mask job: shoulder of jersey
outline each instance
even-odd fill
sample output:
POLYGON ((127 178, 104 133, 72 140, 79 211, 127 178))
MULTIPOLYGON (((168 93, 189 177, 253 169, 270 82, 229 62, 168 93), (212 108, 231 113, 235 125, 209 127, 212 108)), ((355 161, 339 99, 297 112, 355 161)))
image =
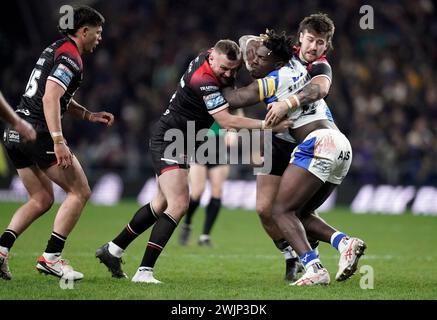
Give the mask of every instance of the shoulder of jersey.
POLYGON ((311 65, 315 65, 317 64, 324 63, 328 65, 329 65, 329 63, 327 57, 324 55, 318 58, 318 59, 311 63, 311 65))
POLYGON ((76 48, 74 44, 69 41, 66 41, 62 44, 56 49, 54 58, 55 60, 61 55, 66 55, 75 60, 73 61, 79 64, 78 66, 80 68, 78 69, 82 69, 82 59, 77 48, 76 48))
POLYGON ((217 84, 218 86, 218 82, 215 76, 212 72, 210 67, 206 59, 205 59, 194 72, 192 76, 191 81, 193 83, 200 83, 204 81, 209 82, 213 82, 217 84))

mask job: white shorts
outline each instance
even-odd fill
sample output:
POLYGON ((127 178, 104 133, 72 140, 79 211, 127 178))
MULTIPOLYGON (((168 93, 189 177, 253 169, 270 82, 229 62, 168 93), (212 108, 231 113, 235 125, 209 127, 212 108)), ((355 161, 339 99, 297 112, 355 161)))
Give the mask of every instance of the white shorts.
POLYGON ((307 170, 324 182, 329 182, 335 184, 340 184, 347 174, 351 164, 352 158, 352 149, 347 137, 338 130, 330 129, 320 129, 312 132, 306 137, 304 141, 295 148, 291 156, 290 163, 303 168, 307 170))

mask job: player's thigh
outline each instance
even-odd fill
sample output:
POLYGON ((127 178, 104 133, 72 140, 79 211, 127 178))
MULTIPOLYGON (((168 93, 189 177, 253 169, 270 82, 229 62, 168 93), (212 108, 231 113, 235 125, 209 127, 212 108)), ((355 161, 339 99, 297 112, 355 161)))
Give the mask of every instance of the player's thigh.
POLYGON ((184 209, 184 207, 188 207, 189 198, 188 175, 188 169, 175 169, 167 171, 162 174, 158 178, 161 190, 165 197, 167 201, 168 207, 175 207, 178 209, 184 209))
POLYGON ((67 168, 63 168, 56 165, 51 166, 45 170, 46 175, 54 182, 60 186, 65 192, 68 192, 89 196, 90 190, 86 176, 79 162, 74 155, 72 158, 72 165, 67 168))
POLYGON ((212 196, 216 198, 220 198, 222 193, 224 183, 228 177, 229 175, 229 169, 230 171, 229 165, 218 165, 213 167, 208 170, 208 176, 211 186, 211 190, 212 196))
POLYGON ((205 165, 193 164, 190 166, 189 173, 189 179, 191 190, 191 194, 193 198, 198 199, 199 199, 203 192, 204 192, 206 183, 207 175, 207 169, 205 165))
POLYGON ((258 175, 256 181, 256 207, 258 214, 264 216, 271 215, 272 207, 278 191, 281 179, 281 176, 275 175, 258 175))
POLYGON ((53 194, 53 188, 52 183, 48 177, 38 168, 34 166, 30 166, 25 168, 17 169, 18 174, 30 197, 39 200, 50 202, 53 202, 54 195, 53 194))
POLYGON ((318 178, 310 172, 303 168, 292 164, 290 164, 285 171, 282 177, 278 192, 274 202, 275 212, 281 212, 296 211, 307 203, 318 191, 323 186, 323 181, 318 178))

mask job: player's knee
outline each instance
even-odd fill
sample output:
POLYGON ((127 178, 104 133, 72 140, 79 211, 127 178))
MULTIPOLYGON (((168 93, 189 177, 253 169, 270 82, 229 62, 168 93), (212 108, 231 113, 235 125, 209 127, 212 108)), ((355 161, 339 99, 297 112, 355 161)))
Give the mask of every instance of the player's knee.
POLYGON ((272 212, 272 216, 275 220, 280 216, 284 215, 288 215, 293 214, 291 215, 296 215, 296 211, 293 207, 288 204, 275 203, 273 206, 272 212))
POLYGON ((272 206, 264 203, 257 203, 256 206, 256 210, 261 220, 266 219, 271 219, 272 213, 272 206))
POLYGON ((180 196, 171 200, 171 203, 169 200, 168 209, 169 213, 173 215, 176 218, 181 217, 187 212, 189 204, 189 198, 180 196))
POLYGON ((211 193, 212 197, 217 198, 221 198, 222 192, 222 188, 220 187, 216 187, 218 188, 213 188, 211 189, 211 193))
POLYGON ((152 202, 153 209, 156 214, 159 215, 163 212, 164 212, 167 207, 167 202, 164 197, 161 197, 154 199, 152 202))
POLYGON ((40 193, 32 198, 34 201, 35 205, 37 209, 41 214, 46 212, 50 209, 54 202, 54 195, 50 193, 46 192, 42 192, 44 193, 40 193))
POLYGON ((200 200, 202 193, 193 192, 190 196, 190 198, 194 201, 200 201, 200 200))
POLYGON ((88 201, 91 196, 91 190, 87 182, 85 185, 80 188, 78 192, 76 192, 77 195, 80 200, 85 203, 88 201))

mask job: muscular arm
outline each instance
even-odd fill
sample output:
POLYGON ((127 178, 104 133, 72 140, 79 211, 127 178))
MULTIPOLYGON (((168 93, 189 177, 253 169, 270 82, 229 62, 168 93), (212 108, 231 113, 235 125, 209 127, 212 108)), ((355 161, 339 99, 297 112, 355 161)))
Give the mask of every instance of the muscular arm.
POLYGON ((77 118, 86 120, 92 122, 98 122, 106 124, 110 126, 113 124, 114 120, 114 116, 110 113, 102 111, 103 112, 91 112, 77 102, 73 99, 69 103, 68 107, 67 112, 77 118))
POLYGON ((323 98, 329 93, 331 83, 326 77, 320 76, 315 78, 308 84, 296 95, 300 102, 300 105, 305 105, 314 102, 323 98))
POLYGON ((312 81, 308 84, 298 93, 293 96, 288 97, 286 100, 278 102, 274 102, 268 105, 269 112, 266 116, 266 125, 274 125, 280 121, 287 113, 290 108, 294 109, 294 108, 298 107, 297 101, 299 101, 299 105, 303 106, 321 99, 325 97, 328 93, 331 84, 329 79, 323 76, 319 76, 312 79, 312 81), (288 103, 286 101, 288 98, 288 103))
POLYGON ((78 103, 73 99, 72 98, 68 106, 67 113, 71 114, 74 117, 80 119, 84 119, 89 120, 89 118, 91 114, 91 112, 89 111, 83 106, 78 103))
POLYGON ((4 98, 1 92, 0 93, 0 118, 4 119, 4 120, 13 125, 19 120, 19 118, 4 98))
POLYGON ((257 81, 255 81, 248 85, 248 86, 233 90, 231 89, 224 89, 222 93, 229 104, 231 109, 235 109, 250 106, 259 102, 260 102, 259 86, 257 81))
POLYGON ((262 129, 263 127, 262 120, 254 119, 230 114, 228 109, 225 109, 212 115, 222 128, 229 130, 230 129, 240 129, 244 128, 251 129, 262 129))
POLYGON ((60 103, 60 98, 64 95, 65 91, 63 87, 56 83, 52 81, 47 81, 46 84, 45 93, 42 99, 43 103, 43 109, 48 128, 50 132, 62 132, 61 120, 60 103))
POLYGON ((233 129, 237 130, 246 128, 247 129, 271 129, 275 132, 282 132, 286 130, 291 124, 291 122, 287 120, 281 121, 278 125, 269 127, 265 126, 265 121, 256 119, 235 115, 230 114, 228 109, 223 110, 213 114, 212 115, 222 128, 228 130, 233 129))
POLYGON ((20 118, 14 111, 8 103, 4 98, 0 91, 0 117, 12 125, 15 130, 18 131, 25 141, 32 141, 36 139, 36 133, 33 127, 26 121, 20 118))

